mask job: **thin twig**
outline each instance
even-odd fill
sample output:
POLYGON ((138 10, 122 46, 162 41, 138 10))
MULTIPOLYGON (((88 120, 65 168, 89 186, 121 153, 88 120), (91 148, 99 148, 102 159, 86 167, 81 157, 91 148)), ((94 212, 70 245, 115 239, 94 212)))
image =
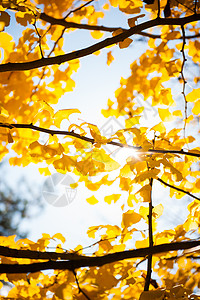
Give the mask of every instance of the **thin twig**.
POLYGON ((185 107, 185 113, 184 126, 183 130, 184 134, 184 139, 186 139, 186 132, 187 116, 187 101, 185 91, 186 83, 187 83, 184 76, 184 67, 187 60, 185 56, 184 48, 186 43, 185 38, 185 30, 183 25, 181 25, 182 35, 183 41, 182 45, 182 49, 180 50, 182 54, 182 59, 183 59, 181 68, 181 72, 180 72, 183 83, 182 94, 184 99, 185 107))
POLYGON ((78 23, 67 21, 63 18, 61 19, 55 18, 44 13, 41 13, 39 17, 39 19, 49 23, 53 25, 60 25, 65 27, 66 28, 72 28, 90 30, 96 30, 101 31, 112 32, 116 30, 118 28, 114 27, 109 27, 105 26, 95 25, 86 24, 78 23))
POLYGON ((67 14, 63 19, 65 19, 71 14, 79 10, 80 10, 95 0, 89 0, 89 1, 77 8, 73 10, 72 10, 68 13, 67 14))
POLYGON ((73 271, 72 271, 75 277, 76 282, 78 287, 79 293, 82 293, 85 297, 86 299, 90 300, 90 299, 87 295, 82 289, 80 286, 77 276, 76 272, 75 271, 74 269, 73 271))
POLYGON ((197 197, 189 192, 186 191, 178 187, 172 185, 168 183, 167 183, 161 179, 160 178, 156 178, 157 180, 166 186, 167 186, 180 192, 184 193, 197 200, 200 201, 200 198, 197 197))
MULTIPOLYGON (((1 123, 0 121, 0 127, 5 128, 13 129, 18 128, 25 129, 29 129, 49 134, 53 136, 54 135, 63 135, 68 136, 73 138, 77 138, 95 145, 95 140, 86 136, 83 136, 72 131, 53 130, 44 128, 43 127, 39 127, 32 124, 15 124, 1 123)), ((109 140, 106 144, 117 146, 121 148, 127 148, 131 149, 135 151, 138 151, 143 154, 147 154, 149 155, 154 153, 169 154, 188 155, 186 156, 200 157, 199 153, 192 152, 188 152, 181 150, 166 150, 154 149, 150 149, 146 151, 142 151, 142 147, 134 146, 118 142, 112 141, 109 140)))
MULTIPOLYGON (((41 82, 44 77, 47 66, 45 66, 42 71, 42 74, 41 75, 38 83, 35 87, 31 94, 30 99, 32 98, 35 93, 36 93, 39 86, 41 82)), ((55 48, 59 41, 62 37, 66 29, 64 28, 61 33, 61 34, 55 42, 53 46, 51 51, 50 52, 47 56, 47 58, 50 57, 50 56, 53 52, 55 49, 55 48)))
POLYGON ((44 58, 44 57, 41 45, 41 36, 36 25, 36 18, 35 16, 35 20, 33 24, 34 27, 39 39, 38 42, 41 55, 42 58, 44 58))
POLYGON ((183 254, 170 257, 165 258, 165 260, 176 260, 183 257, 186 259, 194 259, 195 261, 195 259, 199 260, 200 258, 200 256, 190 255, 185 255, 184 251, 183 254))
POLYGON ((178 0, 176 0, 176 2, 189 10, 193 13, 195 12, 189 7, 178 0))

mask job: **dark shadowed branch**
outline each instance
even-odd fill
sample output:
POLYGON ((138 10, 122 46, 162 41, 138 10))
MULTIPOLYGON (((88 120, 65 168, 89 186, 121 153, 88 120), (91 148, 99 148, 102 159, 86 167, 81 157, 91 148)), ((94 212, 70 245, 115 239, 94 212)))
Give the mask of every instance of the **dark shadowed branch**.
POLYGON ((167 18, 169 19, 161 18, 157 18, 143 23, 133 27, 125 31, 118 35, 113 37, 107 38, 102 41, 85 48, 68 53, 63 55, 59 55, 54 57, 44 58, 28 62, 12 63, 6 63, 0 65, 0 72, 13 71, 20 71, 29 70, 46 66, 57 64, 61 64, 65 62, 74 60, 75 59, 87 56, 99 50, 100 50, 124 40, 132 35, 140 33, 144 30, 158 26, 171 25, 178 25, 183 26, 189 23, 200 20, 200 14, 194 14, 189 16, 181 18, 167 18))
MULTIPOLYGON (((73 259, 65 261, 57 261, 51 260, 44 262, 25 264, 0 264, 0 273, 19 273, 36 272, 44 270, 52 269, 57 270, 74 270, 83 267, 102 266, 106 264, 116 262, 122 260, 134 258, 145 257, 148 255, 154 255, 160 253, 189 249, 200 245, 200 241, 189 241, 170 243, 158 245, 151 247, 143 248, 132 250, 128 250, 120 252, 108 254, 101 256, 94 257, 88 256, 77 256, 73 259)), ((47 253, 49 259, 54 259, 54 257, 59 255, 58 253, 33 251, 29 250, 29 256, 30 259, 34 258, 34 260, 37 255, 40 260, 44 254, 47 253)), ((28 255, 24 255, 28 250, 16 250, 17 258, 21 257, 22 259, 25 256, 26 259, 28 255)), ((9 253, 8 247, 4 247, 7 252, 9 253)), ((7 256, 5 252, 3 255, 7 256)), ((11 256, 15 258, 15 255, 11 256)), ((0 250, 0 255, 2 255, 1 252, 0 250)))

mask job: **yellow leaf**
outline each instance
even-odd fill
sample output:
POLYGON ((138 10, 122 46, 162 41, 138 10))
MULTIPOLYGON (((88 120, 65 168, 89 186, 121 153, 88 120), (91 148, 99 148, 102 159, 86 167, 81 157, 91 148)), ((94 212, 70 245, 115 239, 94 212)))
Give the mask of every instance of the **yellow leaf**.
POLYGON ((33 13, 29 12, 31 13, 26 13, 18 11, 16 14, 16 21, 23 26, 27 26, 29 22, 30 23, 33 23, 35 19, 33 13))
POLYGON ((114 160, 107 154, 102 150, 101 152, 99 151, 94 151, 92 156, 94 160, 95 160, 104 164, 104 171, 112 171, 118 169, 120 166, 120 164, 114 160))
POLYGON ((128 286, 133 285, 136 281, 133 277, 129 277, 127 278, 126 279, 126 283, 128 286))
POLYGON ((134 212, 134 210, 131 210, 127 211, 127 212, 123 214, 122 221, 122 226, 126 228, 130 227, 133 223, 134 224, 138 223, 141 219, 142 218, 140 214, 134 212))
POLYGON ((95 238, 95 233, 102 227, 98 226, 93 226, 89 227, 89 228, 87 232, 88 237, 91 238, 95 238))
POLYGON ((149 213, 149 208, 147 207, 141 206, 139 210, 140 215, 143 217, 143 220, 144 218, 147 222, 148 218, 149 217, 147 217, 149 213))
POLYGON ((112 57, 112 53, 110 50, 107 54, 107 65, 109 66, 112 62, 114 59, 113 55, 112 57))
POLYGON ((125 120, 125 127, 128 128, 132 128, 134 125, 139 124, 140 116, 135 116, 131 118, 125 120))
POLYGON ((152 215, 154 218, 158 218, 162 215, 164 208, 162 204, 159 204, 153 208, 153 212, 152 215))
POLYGON ((173 115, 178 117, 183 118, 183 115, 181 110, 177 110, 173 112, 173 115))
POLYGON ((109 8, 109 4, 107 3, 103 5, 103 9, 106 10, 110 9, 109 8))
POLYGON ((141 18, 145 16, 145 14, 141 14, 135 17, 131 18, 128 19, 128 23, 129 27, 134 27, 135 26, 135 22, 136 22, 138 18, 141 18))
POLYGON ((161 121, 160 123, 156 125, 153 127, 152 126, 153 131, 154 129, 156 133, 157 130, 159 133, 165 133, 166 131, 166 129, 163 123, 161 121))
POLYGON ((186 96, 187 102, 193 102, 199 99, 200 99, 200 87, 199 89, 195 89, 186 96))
POLYGON ((124 32, 123 29, 118 29, 116 30, 112 33, 112 35, 113 37, 118 35, 124 32))
POLYGON ((129 207, 133 207, 133 202, 135 199, 135 195, 131 194, 128 196, 127 203, 129 207))
POLYGON ((58 298, 59 299, 70 299, 71 297, 71 289, 69 285, 70 284, 64 283, 63 283, 59 285, 58 286, 55 291, 56 298, 57 296, 58 298))
POLYGON ((168 122, 173 120, 174 118, 172 114, 170 113, 169 109, 164 109, 158 108, 158 112, 160 117, 163 122, 168 122))
POLYGON ((149 246, 149 239, 148 238, 141 240, 137 240, 135 244, 135 247, 138 248, 144 248, 149 246))
POLYGON ((91 36, 96 39, 102 38, 104 34, 103 32, 97 31, 96 30, 91 32, 91 36))
POLYGON ((151 187, 150 185, 146 185, 140 189, 136 194, 138 194, 143 198, 143 202, 148 202, 150 201, 151 193, 151 187))
POLYGON ((51 237, 54 239, 58 239, 63 243, 65 243, 66 240, 64 236, 63 238, 63 235, 60 233, 56 233, 58 234, 55 234, 51 237))
POLYGON ((170 106, 172 106, 174 103, 171 92, 171 89, 167 88, 166 89, 162 89, 159 96, 160 100, 160 103, 170 106))
POLYGON ((1 32, 0 35, 0 47, 4 49, 9 52, 11 52, 14 44, 13 39, 13 37, 9 34, 5 32, 1 32))
POLYGON ((165 296, 165 291, 163 290, 159 290, 159 289, 157 290, 143 291, 141 295, 140 296, 139 300, 163 300, 165 296))
POLYGON ((79 113, 81 112, 77 109, 64 109, 57 111, 54 116, 54 123, 56 127, 60 127, 61 122, 66 119, 68 120, 70 115, 74 113, 79 113))
POLYGON ((9 26, 10 22, 10 16, 7 12, 1 11, 0 14, 0 31, 2 31, 5 29, 3 28, 9 26))
POLYGON ((99 50, 98 50, 93 53, 93 54, 97 56, 102 52, 99 50))
POLYGON ((126 38, 124 41, 120 42, 119 43, 119 48, 122 49, 126 48, 131 44, 133 40, 129 38, 126 38))
POLYGON ((99 201, 93 196, 90 197, 85 200, 90 204, 93 205, 98 203, 99 201))
POLYGON ((113 194, 109 196, 105 196, 104 199, 104 201, 108 203, 109 204, 111 204, 113 200, 115 204, 119 198, 120 198, 121 194, 113 194))
POLYGON ((180 72, 179 68, 178 67, 178 63, 176 63, 177 59, 170 61, 165 63, 165 67, 167 71, 169 76, 178 76, 180 72))
POLYGON ((54 168, 59 172, 65 174, 66 174, 67 171, 70 172, 72 167, 75 163, 72 157, 65 155, 64 155, 59 159, 54 161, 53 164, 54 168))
POLYGON ((8 143, 13 143, 14 141, 11 134, 9 132, 7 136, 8 136, 8 143))
POLYGON ((199 100, 194 103, 194 107, 193 107, 192 111, 195 115, 199 115, 200 113, 200 100, 199 100))
POLYGON ((44 167, 46 168, 40 168, 38 169, 40 173, 41 174, 45 174, 43 175, 47 176, 51 175, 51 172, 50 172, 48 167, 44 167))

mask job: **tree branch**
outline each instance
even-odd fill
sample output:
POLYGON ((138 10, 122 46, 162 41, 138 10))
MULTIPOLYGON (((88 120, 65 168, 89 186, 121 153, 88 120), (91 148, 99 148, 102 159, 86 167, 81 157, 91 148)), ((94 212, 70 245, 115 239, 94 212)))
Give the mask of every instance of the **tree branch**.
POLYGON ((87 295, 82 289, 80 286, 76 272, 73 270, 73 273, 75 277, 76 282, 78 287, 79 293, 82 293, 85 297, 86 299, 90 300, 90 299, 87 295))
POLYGON ((83 24, 72 22, 65 21, 64 19, 58 19, 50 16, 44 13, 41 13, 39 17, 39 19, 40 19, 53 25, 60 25, 65 27, 66 28, 73 28, 90 30, 99 31, 112 32, 120 28, 122 27, 115 28, 117 27, 110 27, 95 25, 83 24))
MULTIPOLYGON (((69 136, 73 138, 77 138, 83 140, 92 144, 94 144, 97 142, 92 138, 87 137, 76 133, 72 131, 52 130, 36 126, 32 124, 15 124, 1 123, 0 121, 0 127, 4 128, 15 129, 13 128, 29 129, 45 133, 52 135, 62 135, 69 136)), ((107 144, 117 146, 121 148, 127 148, 132 149, 135 151, 139 151, 142 153, 150 154, 157 153, 165 154, 167 153, 174 154, 191 156, 196 157, 200 157, 200 153, 191 152, 187 152, 182 150, 166 150, 154 149, 150 149, 146 151, 142 151, 142 147, 139 147, 126 144, 121 144, 123 143, 112 141, 110 141, 105 144, 107 144)))
MULTIPOLYGON (((127 28, 117 27, 110 27, 99 25, 95 25, 83 24, 65 21, 64 19, 59 19, 49 16, 44 13, 42 13, 39 18, 42 20, 47 22, 51 24, 52 25, 60 25, 66 28, 72 28, 89 30, 98 31, 109 32, 113 32, 119 29, 121 29, 124 31, 128 30, 127 28)), ((162 38, 161 35, 144 32, 139 32, 136 34, 151 38, 155 39, 158 38, 162 38)), ((190 39, 199 37, 200 35, 200 34, 195 34, 197 35, 189 36, 185 36, 186 39, 190 39)), ((182 39, 181 35, 180 37, 176 39, 182 39)))
MULTIPOLYGON (((153 246, 153 235, 152 218, 153 209, 152 200, 152 192, 153 182, 153 178, 150 178, 150 182, 151 190, 149 202, 149 208, 148 219, 148 223, 149 241, 149 247, 152 248, 153 246)), ((147 274, 145 280, 145 282, 144 291, 148 291, 151 279, 152 267, 152 254, 150 254, 149 256, 148 254, 147 267, 147 274)))
POLYGON ((148 21, 131 28, 116 36, 108 38, 91 46, 69 53, 63 55, 55 56, 57 57, 42 58, 34 61, 17 63, 8 63, 0 65, 0 72, 13 71, 20 71, 29 70, 49 65, 59 64, 89 55, 108 46, 113 45, 129 37, 134 34, 137 34, 146 29, 151 28, 158 26, 165 25, 178 25, 182 26, 189 23, 200 20, 200 14, 194 14, 189 16, 181 18, 157 18, 153 20, 148 21))
MULTIPOLYGON (((122 260, 134 258, 144 257, 148 255, 154 255, 160 253, 189 249, 200 245, 200 241, 186 241, 180 242, 170 243, 158 245, 151 247, 143 248, 132 250, 127 250, 120 252, 115 253, 107 254, 103 256, 91 257, 85 256, 75 260, 61 261, 54 261, 52 260, 45 262, 26 264, 0 264, 0 273, 21 273, 36 272, 44 270, 52 269, 57 270, 68 270, 72 271, 78 268, 85 267, 100 266, 122 260)), ((29 250, 17 250, 19 255, 23 251, 21 258, 25 257, 24 256, 24 252, 29 250)), ((40 255, 42 255, 46 252, 31 251, 40 255)), ((49 256, 58 255, 58 253, 52 254, 49 251, 48 254, 49 256)))
POLYGON ((178 187, 172 185, 168 183, 167 183, 161 179, 160 178, 156 178, 157 180, 166 186, 167 186, 180 192, 184 193, 197 200, 200 201, 200 198, 197 197, 189 192, 186 191, 178 187))
POLYGON ((65 260, 69 260, 84 259, 85 256, 79 255, 75 252, 70 253, 66 252, 65 253, 51 252, 47 252, 35 251, 27 249, 28 250, 20 249, 15 249, 3 246, 0 246, 0 256, 2 256, 18 258, 37 259, 42 260, 40 259, 49 260, 58 260, 60 259, 65 260))
POLYGON ((71 14, 79 10, 80 10, 91 3, 92 2, 95 0, 89 0, 89 1, 77 8, 72 10, 68 13, 66 15, 64 18, 65 19, 71 14))

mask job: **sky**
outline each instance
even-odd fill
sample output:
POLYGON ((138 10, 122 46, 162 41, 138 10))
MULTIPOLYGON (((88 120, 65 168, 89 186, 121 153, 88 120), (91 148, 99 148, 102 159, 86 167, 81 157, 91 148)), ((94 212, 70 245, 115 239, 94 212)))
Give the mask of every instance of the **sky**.
MULTIPOLYGON (((25 177, 29 184, 39 190, 41 196, 41 200, 45 206, 44 211, 36 217, 30 221, 26 221, 22 223, 22 228, 30 230, 29 238, 34 241, 41 237, 42 233, 48 233, 52 235, 59 232, 63 234, 66 238, 65 248, 74 248, 77 244, 90 245, 91 241, 86 234, 88 227, 96 225, 109 224, 121 226, 121 205, 125 203, 125 194, 117 203, 109 205, 103 201, 104 196, 113 193, 117 193, 117 181, 114 186, 108 187, 102 187, 94 196, 100 201, 95 205, 88 204, 85 199, 92 196, 94 193, 88 190, 82 185, 77 188, 75 197, 71 203, 63 207, 56 207, 49 204, 43 196, 44 185, 47 179, 39 173, 37 165, 32 165, 22 168, 7 165, 5 175, 8 181, 12 181, 16 189, 16 183, 20 178, 25 177)), ((103 50, 99 56, 92 55, 80 59, 81 67, 73 77, 76 83, 76 86, 73 92, 68 92, 59 100, 59 104, 54 107, 56 110, 67 108, 78 108, 81 112, 80 119, 96 125, 103 130, 109 123, 116 130, 120 129, 121 124, 115 122, 112 118, 105 120, 101 114, 101 109, 106 107, 108 98, 114 101, 114 92, 118 88, 121 77, 127 77, 130 73, 130 64, 135 59, 139 57, 146 47, 146 43, 136 42, 137 37, 135 37, 133 42, 128 49, 121 50, 116 46, 112 48, 115 59, 109 67, 106 63, 106 51, 103 50)), ((81 31, 71 35, 67 40, 66 50, 72 50, 70 47, 77 49, 95 42, 87 32, 81 31)), ((142 121, 144 125, 151 124, 152 126, 158 121, 158 117, 153 109, 147 105, 144 111, 142 121)), ((107 14, 105 25, 112 25, 127 27, 126 19, 122 19, 114 12, 107 14)), ((174 218, 180 218, 178 211, 174 205, 173 200, 169 200, 169 204, 173 202, 173 215, 169 213, 165 212, 165 220, 161 226, 169 227, 174 218)), ((158 183, 154 196, 155 204, 160 202, 166 194, 166 189, 161 189, 158 183)), ((124 160, 131 154, 121 149, 114 158, 120 161, 124 160)), ((12 26, 7 30, 12 34, 17 34, 17 28, 12 26)), ((67 174, 72 180, 76 180, 73 174, 67 174)), ((181 220, 186 216, 182 213, 181 220)), ((138 206, 133 209, 137 210, 138 206)))

